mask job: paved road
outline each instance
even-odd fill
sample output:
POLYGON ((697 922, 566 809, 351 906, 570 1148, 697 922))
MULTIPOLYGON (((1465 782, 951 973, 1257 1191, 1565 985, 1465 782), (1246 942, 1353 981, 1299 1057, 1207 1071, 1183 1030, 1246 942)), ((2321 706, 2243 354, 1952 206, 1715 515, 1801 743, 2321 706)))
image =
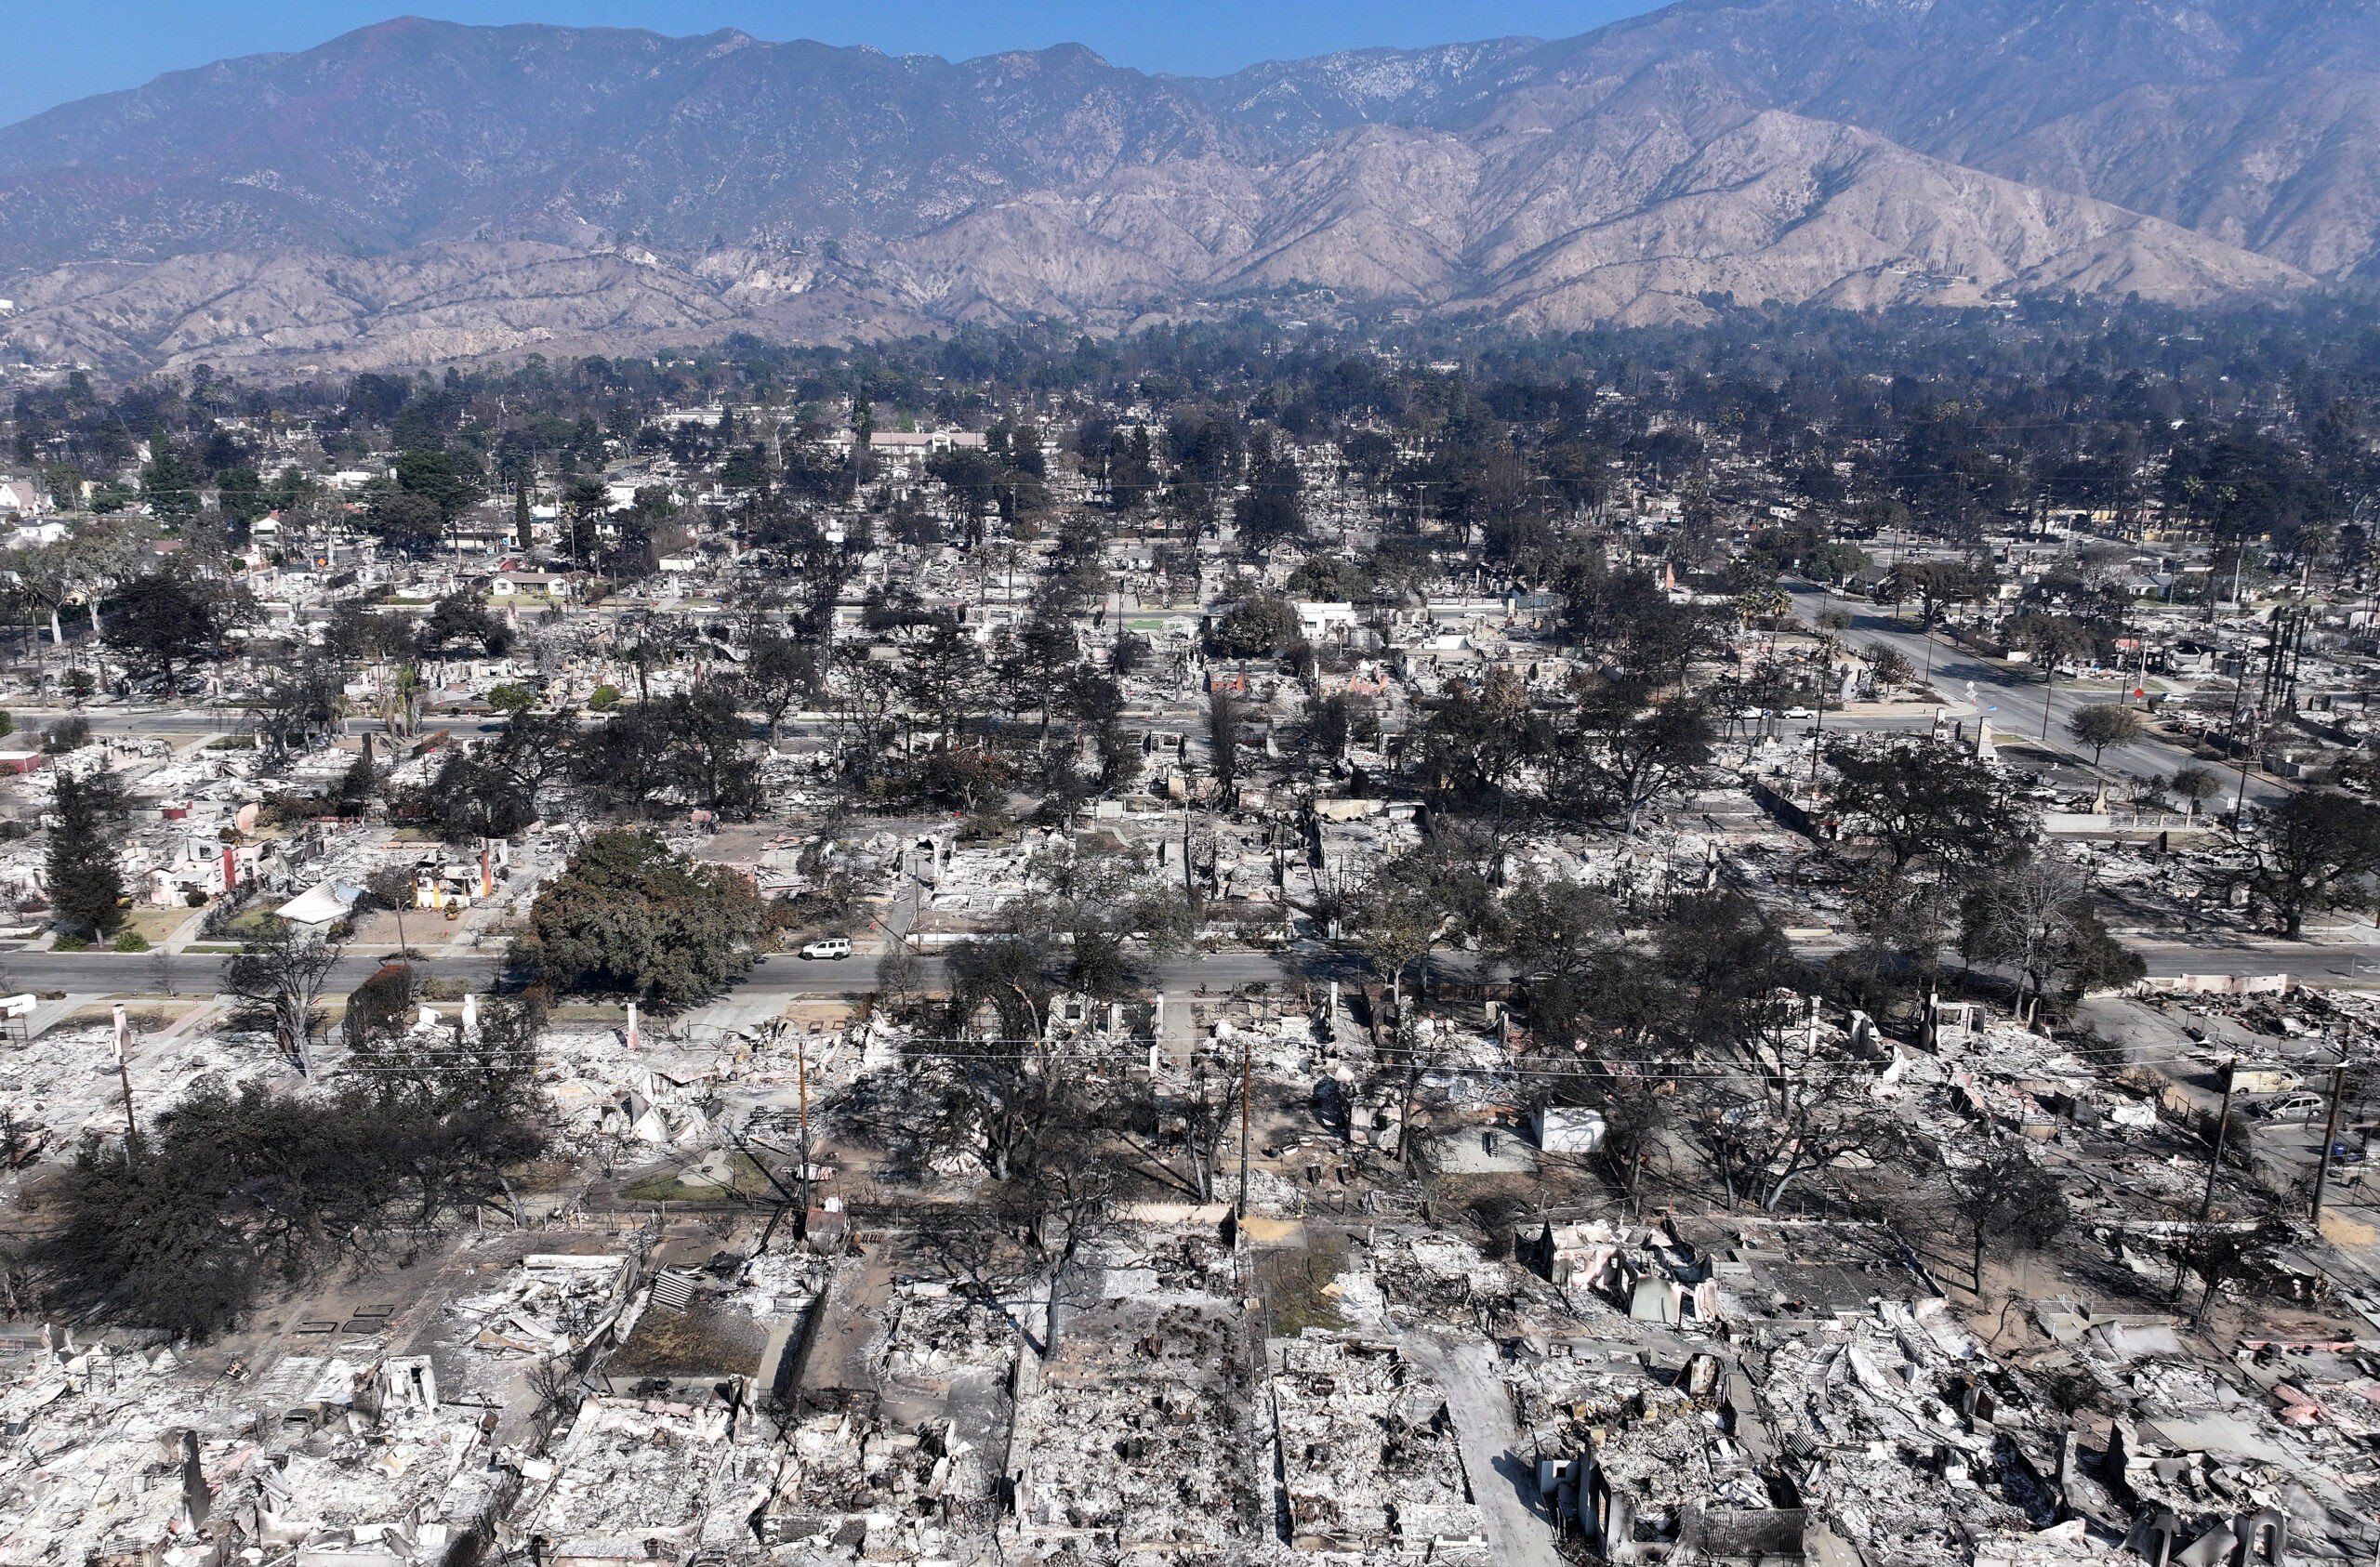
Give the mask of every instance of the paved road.
MULTIPOLYGON (((2102 686, 2049 685, 2018 670, 1979 658, 1945 637, 1922 635, 1915 626, 1864 600, 1834 597, 1809 584, 1790 587, 1798 613, 1813 622, 1822 611, 1841 611, 1854 617, 1844 639, 1857 646, 1889 646, 1899 652, 1921 674, 1931 661, 1934 686, 1947 697, 1964 700, 1972 685, 1975 703, 1999 740, 2040 740, 2046 704, 2049 737, 2071 750, 2064 727, 2075 709, 2113 700, 2113 689, 2102 686)), ((2174 744, 2154 738, 2107 748, 2101 764, 2113 773, 2166 778, 2185 766, 2212 766, 2174 744)), ((2268 780, 2250 776, 2246 797, 2253 801, 2270 801, 2286 792, 2268 780)), ((2237 791, 2239 778, 2235 770, 2227 774, 2227 790, 2237 791)), ((2220 800, 2226 810, 2233 795, 2228 792, 2220 800)))
MULTIPOLYGON (((172 992, 180 994, 212 994, 220 987, 223 955, 185 953, 172 955, 169 965, 160 968, 157 952, 146 954, 18 952, 0 954, 0 985, 11 993, 61 991, 81 994, 119 993, 165 994, 168 969, 172 992)), ((501 963, 494 957, 445 958, 429 959, 415 966, 428 978, 458 980, 483 986, 495 980, 501 963)), ((350 955, 342 958, 332 972, 326 993, 337 994, 352 989, 381 965, 377 955, 350 955)))
MULTIPOLYGON (((0 994, 26 991, 63 991, 82 994, 117 993, 164 994, 157 954, 27 952, 0 954, 0 994)), ((1151 987, 1179 996, 1203 986, 1217 993, 1252 982, 1290 983, 1306 971, 1306 963, 1261 953, 1226 953, 1158 961, 1144 969, 1151 987)), ((835 994, 875 990, 878 959, 872 954, 839 961, 806 961, 781 954, 760 958, 736 992, 767 994, 835 994)), ((504 968, 500 956, 434 956, 416 962, 416 971, 428 980, 455 979, 475 986, 492 983, 504 968)), ((225 955, 181 953, 171 957, 171 982, 178 994, 212 994, 219 985, 225 955)), ((349 954, 333 969, 328 989, 332 994, 352 989, 381 965, 381 954, 349 954)), ((945 966, 940 957, 927 957, 921 965, 920 981, 931 989, 944 981, 945 966)))
MULTIPOLYGON (((96 734, 191 734, 236 732, 248 727, 248 716, 234 708, 216 709, 182 704, 170 705, 105 704, 89 705, 78 712, 70 709, 15 706, 9 709, 19 733, 32 731, 73 716, 85 719, 96 734)), ((367 720, 375 729, 378 720, 367 720)))
MULTIPOLYGON (((2380 987, 2380 943, 2348 945, 2294 943, 2216 935, 2201 942, 2134 941, 2153 977, 2196 974, 2292 974, 2305 983, 2380 987)), ((1303 983, 1353 982, 1367 972, 1355 954, 1310 944, 1290 953, 1228 952, 1158 960, 1143 968, 1146 988, 1177 997, 1263 982, 1289 993, 1303 983)), ((0 953, 0 994, 60 991, 77 994, 164 993, 156 955, 0 953)), ((731 994, 734 999, 869 992, 877 988, 875 955, 823 962, 776 955, 761 958, 731 994)), ((415 965, 423 977, 486 987, 500 976, 502 960, 490 956, 430 957, 415 965)), ((208 994, 219 989, 223 955, 182 953, 172 959, 171 984, 178 994, 208 994)), ((350 954, 334 968, 328 989, 334 995, 353 988, 380 965, 378 954, 350 954)), ((1474 973, 1476 965, 1460 955, 1440 955, 1431 960, 1434 976, 1474 973)), ((932 990, 946 977, 943 958, 923 959, 919 982, 932 990)), ((1818 957, 1837 943, 1813 942, 1808 955, 1818 957)))

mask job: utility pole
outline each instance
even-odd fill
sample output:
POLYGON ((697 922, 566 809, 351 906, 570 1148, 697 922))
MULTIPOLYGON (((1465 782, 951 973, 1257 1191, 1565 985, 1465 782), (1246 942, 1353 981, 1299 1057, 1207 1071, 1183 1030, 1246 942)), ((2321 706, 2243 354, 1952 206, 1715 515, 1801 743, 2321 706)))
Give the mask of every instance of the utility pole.
POLYGON ((1817 716, 1811 731, 1812 750, 1810 768, 1810 786, 1815 789, 1818 780, 1822 739, 1823 717, 1827 692, 1827 682, 1831 674, 1831 664, 1830 659, 1822 670, 1818 685, 1815 711, 1817 716))
POLYGON ((2326 1121, 2318 1156, 2318 1166, 2311 1205, 2311 1219, 2318 1231, 2333 1158, 2334 1144, 2340 1116, 2346 1062, 2344 1059, 2331 1069, 2331 1084, 2326 1121))
POLYGON ((1241 1035, 1242 1076, 1241 1089, 1238 1191, 1236 1216, 1236 1220, 1244 1223, 1248 1206, 1250 1161, 1249 1151, 1250 1128, 1250 1091, 1252 1078, 1250 1035, 1244 1031, 1241 1035))
POLYGON ((2219 1165, 2227 1143, 2228 1122, 2237 1073, 2237 1057, 2228 1060, 2223 1071, 2224 1091, 2209 1164, 2208 1173, 2197 1222, 2203 1227, 2211 1214, 2219 1165))
POLYGON ((126 1124, 126 1162, 136 1161, 139 1153, 139 1129, 129 1084, 126 1045, 128 1028, 126 1006, 117 1003, 112 1009, 114 1054, 121 1086, 126 1124))
MULTIPOLYGON (((2202 1235, 2210 1217, 2221 1159, 2227 1143, 2228 1122, 2237 1073, 2237 1057, 2226 1060, 2223 1070, 2223 1097, 2212 1147, 2204 1189, 2194 1232, 2202 1235)), ((2178 1297, 2188 1262, 2188 1252, 2185 1248, 2177 1259, 2173 1289, 2178 1297)))
POLYGON ((800 1163, 800 1179, 802 1210, 800 1232, 806 1235, 808 1213, 812 1206, 811 1179, 812 1160, 807 1103, 806 1040, 803 1035, 796 1034, 799 1092, 799 1148, 800 1163))

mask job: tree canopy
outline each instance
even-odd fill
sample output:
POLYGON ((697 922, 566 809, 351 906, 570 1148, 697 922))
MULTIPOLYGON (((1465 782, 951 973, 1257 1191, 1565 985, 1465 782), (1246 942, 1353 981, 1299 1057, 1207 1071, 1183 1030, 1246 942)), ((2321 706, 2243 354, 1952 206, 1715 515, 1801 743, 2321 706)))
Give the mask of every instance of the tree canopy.
POLYGON ((671 850, 652 834, 609 830, 590 836, 532 906, 527 956, 548 982, 560 992, 626 993, 663 1005, 684 1005, 713 993, 749 968, 762 925, 761 901, 749 880, 726 867, 704 864, 671 850))

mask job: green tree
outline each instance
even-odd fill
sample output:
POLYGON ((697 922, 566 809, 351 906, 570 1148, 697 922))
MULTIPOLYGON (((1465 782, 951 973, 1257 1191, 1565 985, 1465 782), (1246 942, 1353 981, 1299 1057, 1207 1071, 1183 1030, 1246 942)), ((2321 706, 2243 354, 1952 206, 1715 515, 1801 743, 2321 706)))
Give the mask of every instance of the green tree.
POLYGON ((1237 495, 1233 506, 1234 523, 1243 547, 1253 553, 1301 537, 1305 530, 1302 481, 1297 464, 1282 448, 1277 437, 1269 428, 1261 428, 1250 435, 1246 489, 1237 495))
POLYGON ((1897 567, 1883 591, 1889 603, 1913 598, 1919 601, 1921 624, 1930 626, 1936 623, 1944 605, 1975 601, 1990 591, 1996 579, 1989 568, 1977 569, 1957 561, 1932 560, 1909 562, 1897 567))
POLYGON ((1052 594, 1039 595, 1031 613, 1018 630, 1000 663, 999 673, 1004 679, 1020 688, 1026 700, 1016 704, 1016 711, 1026 705, 1038 708, 1041 738, 1047 742, 1054 704, 1063 696, 1064 683, 1078 659, 1080 649, 1071 616, 1052 594))
POLYGON ((917 763, 911 782, 920 800, 973 814, 980 810, 1000 806, 1014 780, 1014 770, 999 755, 975 744, 936 744, 917 763))
POLYGON ((1804 570, 1816 579, 1842 582, 1869 568, 1871 560, 1858 546, 1843 541, 1829 541, 1811 549, 1803 560, 1804 570))
POLYGON ((468 471, 444 451, 422 449, 401 453, 395 464, 397 485, 402 493, 424 498, 436 507, 441 524, 447 523, 480 496, 478 476, 468 471))
POLYGON ((162 677, 169 681, 181 668, 214 652, 228 626, 224 600, 206 585, 178 572, 160 571, 139 575, 123 584, 109 605, 102 639, 138 675, 162 677))
POLYGON ((1568 1047, 1585 1036, 1590 1018, 1609 1015, 1613 1010, 1636 1011, 1619 994, 1631 991, 1643 965, 1621 939, 1619 917, 1606 896, 1569 881, 1531 879, 1512 889, 1498 913, 1495 951, 1523 989, 1532 1035, 1549 1047, 1568 1047))
POLYGON ((111 937, 125 925, 126 891, 119 865, 120 797, 102 775, 86 780, 60 770, 57 774, 57 791, 46 863, 47 887, 54 926, 60 934, 92 941, 111 937))
POLYGON ((154 516, 165 522, 183 522, 196 516, 200 507, 200 484, 198 473, 183 457, 169 448, 162 448, 140 471, 140 495, 154 516))
POLYGON ((1704 704, 1683 696, 1653 702, 1640 686, 1606 683, 1583 691, 1578 718, 1561 756, 1573 794, 1589 810, 1620 818, 1633 836, 1645 807, 1689 779, 1710 760, 1711 731, 1704 704))
POLYGON ((994 500, 1001 470, 998 462, 982 448, 956 448, 931 455, 926 462, 928 475, 944 484, 948 516, 971 541, 980 536, 983 514, 994 500))
POLYGON ((983 647, 954 614, 936 614, 909 627, 903 648, 901 673, 909 705, 932 718, 936 734, 946 744, 954 740, 969 715, 980 709, 985 666, 983 647))
POLYGON ((682 797, 733 819, 748 821, 766 804, 758 758, 749 752, 750 724, 739 707, 740 683, 723 679, 709 679, 648 704, 663 726, 671 770, 682 797))
POLYGON ((741 701, 760 716, 773 738, 787 713, 815 690, 820 680, 816 655, 807 644, 772 629, 763 629, 749 643, 743 670, 741 701))
POLYGON ((433 554, 442 545, 446 519, 432 498, 399 488, 383 491, 368 503, 367 524, 384 546, 401 553, 419 557, 433 554))
POLYGON ((1438 944, 1467 930, 1485 929, 1491 916, 1492 895, 1483 876, 1470 863, 1442 850, 1413 850, 1381 865, 1355 902, 1355 930, 1378 970, 1391 981, 1393 998, 1401 1006, 1401 982, 1406 970, 1418 965, 1421 988, 1426 995, 1428 955, 1438 944))
POLYGON ((2128 744, 2139 738, 2144 729, 2136 710, 2116 704, 2092 704, 2077 708, 2067 720, 2067 731, 2078 743, 2091 747, 2093 766, 2097 767, 2108 745, 2128 744))
POLYGON ((399 1027, 366 1028, 356 1038, 350 1074, 326 1094, 291 1095, 204 1083, 165 1112, 132 1148, 87 1139, 58 1183, 55 1228, 32 1248, 28 1258, 47 1305, 63 1314, 205 1339, 237 1323, 267 1286, 303 1279, 318 1266, 367 1254, 401 1235, 409 1246, 509 1192, 507 1171, 537 1155, 544 1144, 534 1043, 543 1016, 531 1005, 494 1000, 481 1010, 478 1030, 424 1040, 399 1027))
POLYGON ((2106 639, 2087 624, 2071 616, 2028 611, 2010 617, 2002 629, 2001 638, 2007 647, 2028 652, 2045 681, 2053 681, 2060 665, 2094 656, 2105 651, 2106 639))
POLYGON ((1214 624, 1210 639, 1215 652, 1229 657, 1249 658, 1284 654, 1302 640, 1295 606, 1284 597, 1261 590, 1241 599, 1230 606, 1214 624))
POLYGON ((1136 426, 1129 435, 1119 429, 1113 433, 1108 442, 1105 476, 1110 505, 1120 513, 1141 508, 1158 483, 1151 440, 1146 426, 1136 426))
POLYGON ((610 830, 589 837, 532 906, 528 957, 558 992, 631 993, 663 1005, 683 1005, 713 993, 748 969, 764 918, 761 902, 751 883, 733 871, 679 855, 650 834, 610 830))
POLYGON ((266 515, 272 508, 260 478, 253 467, 242 466, 225 469, 217 475, 218 507, 226 520, 243 528, 266 515))
POLYGON ((491 656, 500 657, 511 647, 512 630, 483 599, 467 591, 459 591, 439 598, 421 624, 416 644, 423 656, 436 656, 455 649, 459 644, 475 644, 491 656))
POLYGON ((2223 783, 2212 770, 2202 767, 2187 767, 2177 770, 2168 781, 2167 787, 2185 803, 2191 815, 2195 816, 2206 801, 2220 794, 2223 783))

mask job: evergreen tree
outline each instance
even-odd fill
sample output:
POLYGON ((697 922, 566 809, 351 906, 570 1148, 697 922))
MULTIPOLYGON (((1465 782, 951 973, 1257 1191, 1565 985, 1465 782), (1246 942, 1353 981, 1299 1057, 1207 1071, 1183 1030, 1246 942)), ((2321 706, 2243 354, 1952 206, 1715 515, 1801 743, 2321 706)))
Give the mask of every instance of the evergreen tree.
POLYGON ((55 928, 62 934, 96 939, 112 938, 124 924, 126 889, 118 864, 114 792, 103 778, 80 779, 60 772, 48 850, 47 877, 55 928))
POLYGON ((734 871, 679 855, 651 835, 613 830, 593 835, 578 849, 562 873, 546 885, 530 913, 531 938, 521 953, 558 992, 627 992, 665 1006, 683 1006, 720 990, 749 968, 764 920, 763 906, 751 883, 734 871))

